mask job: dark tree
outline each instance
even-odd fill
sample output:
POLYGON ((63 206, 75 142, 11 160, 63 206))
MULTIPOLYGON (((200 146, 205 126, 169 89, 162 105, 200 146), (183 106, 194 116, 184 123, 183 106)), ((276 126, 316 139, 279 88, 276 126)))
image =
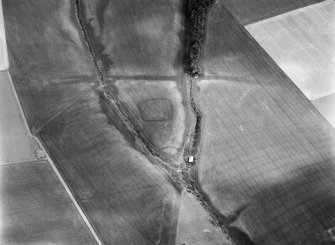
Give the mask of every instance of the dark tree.
POLYGON ((202 71, 200 63, 201 54, 203 45, 205 40, 205 36, 206 22, 208 11, 215 0, 186 0, 184 9, 186 33, 185 40, 185 55, 184 59, 185 65, 185 71, 193 77, 202 75, 202 71))

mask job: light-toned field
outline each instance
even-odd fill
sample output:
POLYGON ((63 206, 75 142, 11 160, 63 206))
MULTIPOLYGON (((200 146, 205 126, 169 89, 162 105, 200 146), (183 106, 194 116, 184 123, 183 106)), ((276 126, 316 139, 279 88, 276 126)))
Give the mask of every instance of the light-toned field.
POLYGON ((3 164, 14 163, 26 161, 32 161, 37 159, 36 152, 39 148, 37 144, 30 136, 28 130, 25 125, 15 97, 15 93, 12 86, 11 78, 8 71, 1 71, 0 74, 0 165, 3 164))
POLYGON ((0 1, 0 71, 7 70, 8 68, 8 59, 7 48, 5 31, 3 19, 2 2, 1 0, 0 1))
POLYGON ((230 221, 230 227, 236 227, 251 238, 257 244, 322 244, 326 230, 334 225, 335 209, 334 181, 335 173, 335 134, 333 129, 295 85, 239 24, 235 22, 223 4, 219 2, 212 8, 208 24, 208 34, 203 59, 205 79, 198 81, 194 91, 195 101, 203 115, 203 125, 198 166, 199 183, 214 205, 230 221))
POLYGON ((255 0, 251 1, 247 0, 223 0, 223 1, 229 9, 232 12, 242 25, 244 25, 263 20, 278 15, 285 13, 292 10, 300 8, 316 3, 323 1, 321 0, 255 0))
POLYGON ((150 81, 142 80, 118 80, 115 84, 117 91, 116 93, 121 102, 127 107, 130 115, 138 122, 147 138, 154 146, 168 154, 176 155, 182 147, 189 123, 187 123, 187 103, 183 96, 182 88, 178 88, 178 83, 174 81, 158 81, 154 80, 150 81))
POLYGON ((334 110, 335 106, 334 95, 335 86, 333 81, 335 76, 334 50, 335 42, 334 36, 335 6, 333 1, 324 1, 324 2, 300 9, 246 26, 247 29, 259 43, 270 55, 283 70, 310 100, 312 100, 313 104, 328 121, 335 127, 334 110))
POLYGON ((98 0, 94 2, 86 1, 82 1, 87 29, 97 53, 101 60, 106 73, 111 76, 120 75, 147 75, 170 76, 176 75, 180 72, 182 55, 181 24, 182 19, 181 14, 182 1, 174 0, 160 0, 156 1, 146 0, 131 1, 133 0, 115 1, 98 0))
POLYGON ((335 2, 329 0, 268 19, 246 26, 247 29, 257 41, 269 54, 280 67, 310 100, 315 100, 331 94, 335 92, 335 85, 334 81, 335 75, 335 53, 334 49, 335 43, 335 30, 334 26, 335 20, 335 2))
POLYGON ((333 94, 316 100, 312 102, 313 104, 320 112, 330 123, 335 129, 335 94, 333 94))

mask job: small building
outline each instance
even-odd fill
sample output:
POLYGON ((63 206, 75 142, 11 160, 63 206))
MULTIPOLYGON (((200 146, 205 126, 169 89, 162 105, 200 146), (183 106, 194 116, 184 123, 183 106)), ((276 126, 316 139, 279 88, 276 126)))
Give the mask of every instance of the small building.
POLYGON ((194 156, 189 156, 187 160, 188 163, 194 163, 194 156))

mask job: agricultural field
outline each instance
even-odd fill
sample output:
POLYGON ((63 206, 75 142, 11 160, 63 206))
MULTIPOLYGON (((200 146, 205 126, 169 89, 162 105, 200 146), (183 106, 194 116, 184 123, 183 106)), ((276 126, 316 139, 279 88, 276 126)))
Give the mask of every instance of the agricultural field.
POLYGON ((278 15, 300 8, 323 1, 324 0, 271 0, 273 1, 265 0, 255 0, 251 1, 245 0, 222 0, 227 7, 234 15, 236 17, 240 24, 245 25, 249 24, 269 18, 278 15))
POLYGON ((134 1, 130 0, 118 1, 99 0, 97 1, 82 1, 81 7, 83 18, 86 28, 87 34, 91 39, 92 45, 97 55, 107 77, 122 76, 126 75, 133 76, 138 76, 142 75, 151 76, 177 76, 181 74, 182 44, 182 1, 176 0, 160 0, 156 1, 146 0, 140 0, 134 1))
POLYGON ((332 50, 335 42, 334 28, 335 14, 335 2, 329 0, 323 2, 299 9, 268 19, 245 26, 247 30, 256 40, 269 54, 286 74, 288 75, 304 94, 331 124, 335 127, 334 99, 335 87, 333 80, 335 73, 334 69, 335 65, 334 54, 332 50))
POLYGON ((0 212, 1 228, 1 234, 0 238, 1 244, 27 244, 31 245, 38 244, 67 244, 76 245, 85 244, 94 245, 96 242, 78 212, 65 190, 57 178, 50 165, 47 161, 36 161, 32 162, 23 162, 15 164, 0 165, 1 181, 0 193, 1 199, 1 208, 0 212))
POLYGON ((126 139, 113 125, 113 118, 110 114, 110 119, 102 112, 98 94, 92 92, 65 111, 42 130, 40 136, 55 163, 63 174, 66 181, 73 191, 76 198, 93 224, 104 243, 109 244, 113 243, 120 244, 149 244, 153 243, 172 244, 175 224, 178 212, 178 192, 163 173, 152 164, 144 155, 133 149, 131 145, 126 139))
MULTIPOLYGON (((43 235, 53 242, 55 231, 70 244, 167 244, 250 245, 319 244, 330 241, 327 230, 334 226, 335 216, 334 171, 335 131, 276 63, 247 32, 243 25, 303 6, 317 2, 312 0, 296 1, 273 1, 273 5, 257 0, 253 9, 243 1, 208 1, 199 7, 197 1, 157 0, 118 1, 40 0, 29 2, 14 0, 3 0, 3 5, 9 57, 9 70, 31 132, 45 149, 70 197, 64 194, 48 164, 28 169, 17 167, 17 175, 9 171, 5 178, 8 190, 27 185, 26 196, 11 197, 8 208, 26 209, 37 207, 34 197, 49 208, 35 211, 44 222, 36 221, 35 233, 47 222, 43 235), (193 57, 201 72, 194 74, 186 70, 185 59, 193 57), (23 175, 23 171, 36 171, 15 184, 6 179, 23 175), (27 186, 40 186, 39 176, 51 176, 43 187, 34 189, 27 186), (189 13, 188 25, 184 23, 186 6, 196 6, 189 13), (82 216, 87 218, 85 226, 74 209, 73 202, 82 216), (193 31, 198 31, 192 37, 200 40, 184 40, 193 31), (193 17, 199 12, 203 13, 201 18, 193 17)), ((15 243, 17 217, 4 224, 14 230, 4 238, 15 243)), ((30 236, 29 229, 23 226, 19 242, 27 237, 32 244, 41 238, 30 236)), ((2 197, 10 194, 5 188, 2 197)))
POLYGON ((320 112, 331 124, 333 127, 334 129, 335 127, 335 107, 332 105, 335 105, 335 94, 332 94, 321 98, 314 101, 313 100, 313 104, 320 112))
POLYGON ((15 92, 13 88, 11 78, 8 71, 0 71, 0 121, 1 119, 0 126, 0 164, 16 163, 21 162, 33 161, 37 159, 36 153, 39 149, 37 143, 30 137, 29 132, 23 123, 24 121, 20 112, 15 96, 15 92))
POLYGON ((310 100, 315 100, 329 95, 335 92, 335 85, 333 81, 335 74, 334 68, 335 62, 332 50, 335 40, 334 21, 335 23, 335 5, 334 1, 323 1, 325 2, 296 10, 267 20, 261 21, 245 27, 258 42, 270 55, 280 67, 284 71, 306 96, 310 100))
MULTIPOLYGON (((37 136, 48 152, 82 210, 87 217, 101 242, 105 244, 174 244, 179 207, 179 189, 162 169, 156 166, 154 161, 136 149, 135 136, 129 133, 120 122, 118 113, 104 112, 101 84, 98 73, 80 28, 74 1, 39 1, 32 3, 11 1, 3 1, 7 35, 11 75, 31 131, 37 136)), ((174 85, 166 85, 174 93, 174 85)), ((181 138, 178 134, 177 139, 178 148, 181 138)), ((178 107, 183 102, 179 101, 178 107)))
MULTIPOLYGON (((301 121, 292 122, 280 108, 292 107, 291 105, 267 95, 265 88, 259 85, 240 84, 227 80, 204 80, 198 83, 196 96, 199 107, 204 113, 202 139, 198 170, 200 185, 221 213, 228 218, 237 216, 231 220, 231 227, 237 227, 253 238, 256 244, 269 244, 269 240, 279 244, 291 242, 297 244, 301 241, 306 241, 302 244, 320 244, 313 236, 323 232, 324 228, 332 226, 333 218, 335 211, 334 206, 335 198, 332 185, 334 177, 334 167, 332 163, 334 156, 334 144, 327 132, 332 130, 328 127, 324 128, 310 125, 303 120, 310 114, 319 115, 315 111, 302 112, 299 116, 301 121), (310 136, 306 136, 296 127, 297 122, 304 127, 314 128, 310 136), (316 144, 317 139, 320 143, 316 144)), ((305 110, 313 110, 311 107, 305 110)))
POLYGON ((204 210, 196 198, 191 194, 185 191, 182 195, 180 199, 180 206, 178 222, 177 228, 176 243, 177 245, 184 244, 201 245, 205 244, 208 245, 227 244, 231 244, 224 233, 216 226, 211 223, 209 215, 204 210))
MULTIPOLYGON (((5 29, 3 21, 0 21, 0 71, 7 70, 8 68, 8 58, 7 47, 6 42, 5 29)), ((2 3, 0 0, 0 20, 4 20, 3 19, 2 3)))
POLYGON ((77 31, 78 25, 73 11, 74 5, 69 1, 37 1, 33 4, 31 3, 11 0, 9 1, 3 1, 4 16, 10 65, 10 72, 12 76, 14 85, 21 102, 26 117, 31 130, 37 130, 81 96, 86 94, 91 88, 95 86, 95 72, 89 56, 86 52, 85 44, 77 31))
POLYGON ((335 211, 335 199, 333 187, 334 177, 334 162, 335 136, 334 131, 307 99, 241 26, 232 18, 223 4, 218 3, 209 16, 207 41, 204 52, 203 63, 206 78, 197 80, 193 93, 199 109, 203 114, 203 123, 198 168, 199 184, 217 209, 226 219, 230 227, 238 228, 257 244, 319 244, 323 242, 325 230, 333 227, 335 211))

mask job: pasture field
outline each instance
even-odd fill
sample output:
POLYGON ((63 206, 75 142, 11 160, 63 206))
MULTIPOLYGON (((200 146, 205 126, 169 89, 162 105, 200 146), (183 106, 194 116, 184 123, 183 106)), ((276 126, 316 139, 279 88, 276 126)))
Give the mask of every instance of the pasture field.
POLYGON ((182 1, 174 0, 156 0, 158 1, 145 0, 131 1, 133 0, 116 1, 100 0, 95 2, 87 1, 82 1, 83 17, 88 35, 90 36, 96 53, 107 76, 126 75, 143 75, 174 76, 180 74, 182 66, 181 60, 182 58, 182 18, 181 13, 182 1))
POLYGON ((334 178, 334 166, 335 134, 333 129, 294 84, 230 14, 222 3, 217 3, 211 10, 208 25, 207 43, 204 51, 203 64, 205 68, 205 78, 197 81, 194 90, 195 101, 203 115, 203 125, 198 166, 198 175, 200 185, 218 211, 227 218, 227 222, 247 235, 257 244, 321 244, 324 231, 333 226, 335 213, 334 178))
POLYGON ((1 221, 0 244, 69 244, 73 245, 88 244, 97 244, 65 190, 57 178, 50 165, 47 161, 35 161, 33 162, 25 162, 0 166, 1 180, 0 192, 1 202, 0 219, 1 221))
POLYGON ((278 15, 300 8, 323 1, 324 0, 255 0, 251 1, 245 0, 223 0, 224 3, 239 21, 243 25, 245 25, 259 21, 278 15))

